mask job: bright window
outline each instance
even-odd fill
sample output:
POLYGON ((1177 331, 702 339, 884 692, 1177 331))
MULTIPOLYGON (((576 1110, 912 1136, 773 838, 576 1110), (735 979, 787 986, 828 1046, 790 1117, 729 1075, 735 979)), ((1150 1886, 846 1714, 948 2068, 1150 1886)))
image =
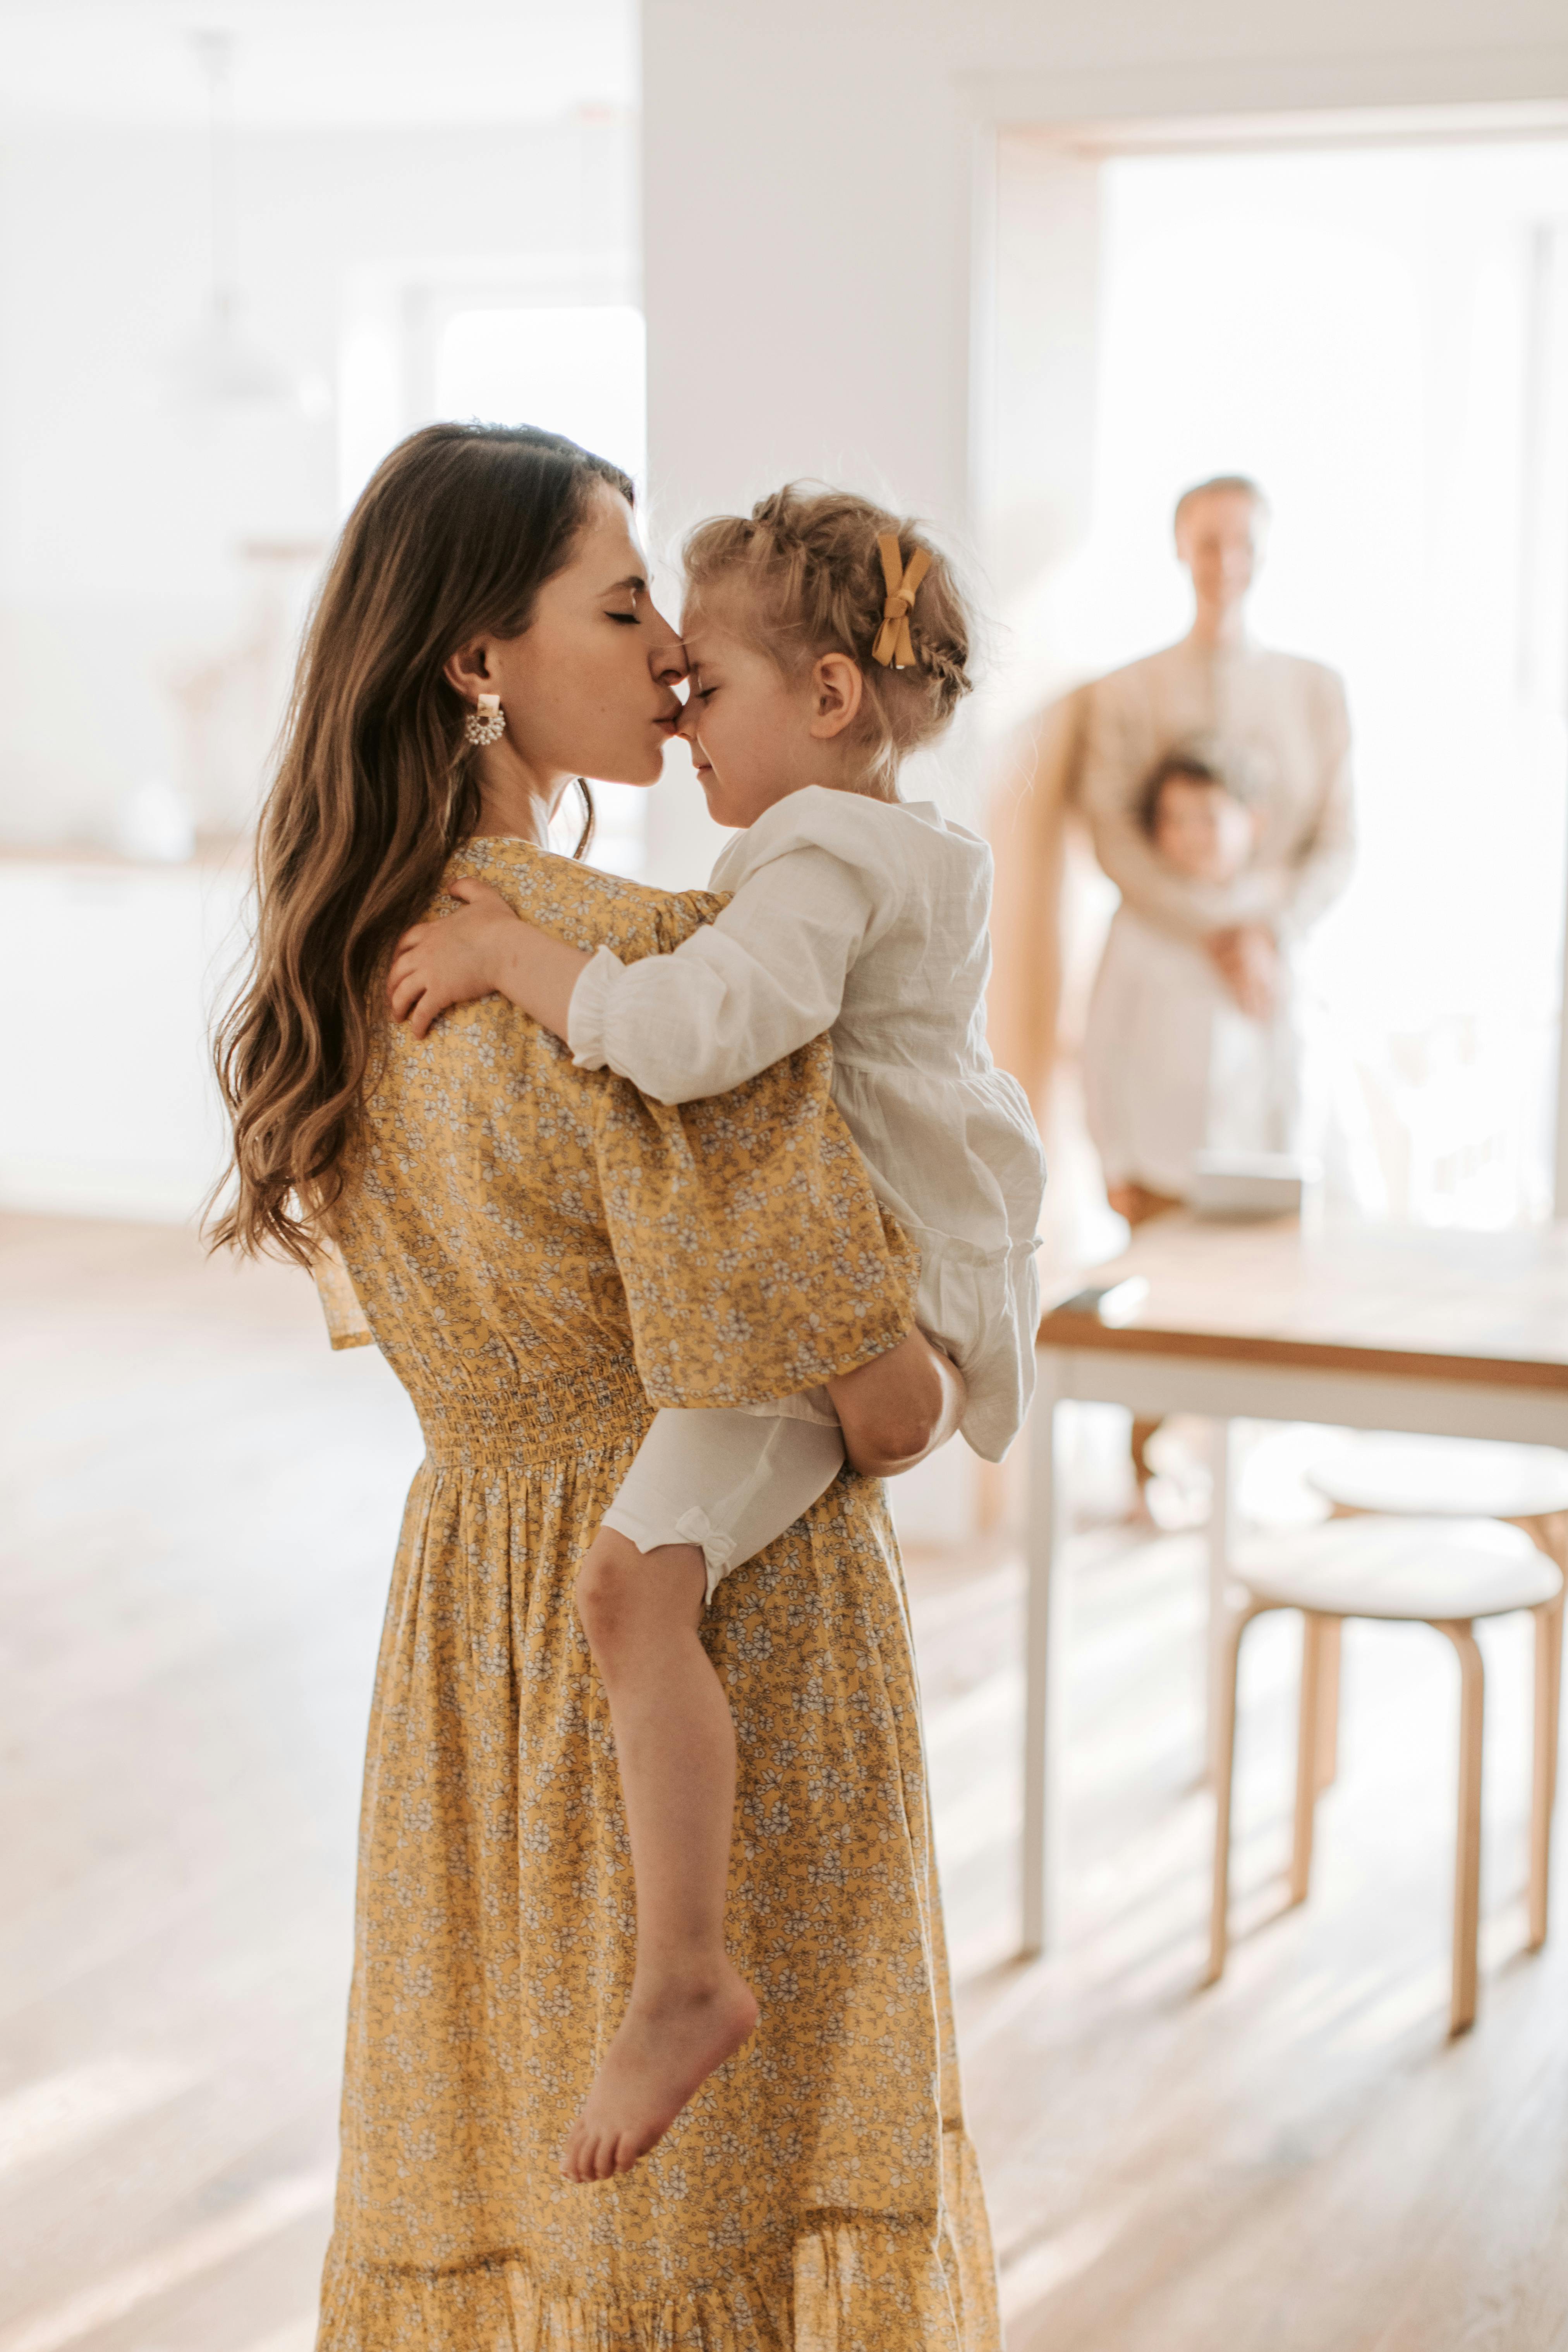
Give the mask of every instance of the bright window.
POLYGON ((644 324, 641 313, 629 305, 466 309, 447 318, 435 356, 437 415, 507 424, 531 424, 559 432, 619 465, 640 481, 646 451, 646 365, 644 324))

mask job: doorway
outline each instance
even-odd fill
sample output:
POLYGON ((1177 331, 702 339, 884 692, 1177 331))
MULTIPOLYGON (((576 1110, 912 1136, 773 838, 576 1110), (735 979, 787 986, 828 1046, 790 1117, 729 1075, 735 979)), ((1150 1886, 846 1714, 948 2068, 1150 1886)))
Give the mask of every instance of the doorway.
POLYGON ((977 460, 1021 695, 1070 686, 1170 642, 1186 628, 1185 583, 1171 551, 1170 510, 1186 485, 1220 472, 1254 475, 1271 496, 1276 526, 1253 616, 1262 640, 1330 662, 1345 677, 1355 730, 1360 850, 1353 884, 1311 941, 1309 972, 1325 1122, 1341 1193, 1352 1214, 1429 1224, 1505 1226, 1550 1214, 1563 929, 1568 690, 1568 137, 1318 140, 1181 146, 1016 131, 1000 140, 987 387, 977 460))

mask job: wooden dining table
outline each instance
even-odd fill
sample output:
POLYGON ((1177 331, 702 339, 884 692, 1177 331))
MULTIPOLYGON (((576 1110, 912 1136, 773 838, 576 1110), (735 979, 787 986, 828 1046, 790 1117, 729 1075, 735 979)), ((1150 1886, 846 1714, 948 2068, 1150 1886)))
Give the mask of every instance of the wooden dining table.
POLYGON ((1180 1412, 1206 1416, 1213 1427, 1214 1494, 1209 1526, 1209 1691, 1215 1688, 1215 1643, 1223 1625, 1232 1521, 1230 1424, 1238 1419, 1313 1423, 1568 1447, 1568 1223, 1500 1233, 1315 1229, 1294 1219, 1221 1223, 1179 1211, 1150 1222, 1115 1262, 1063 1279, 1038 1328, 1037 1390, 1029 1426, 1022 1948, 1029 1955, 1047 1949, 1057 1928, 1066 1643, 1062 1565, 1069 1501, 1061 1406, 1079 1400, 1117 1404, 1145 1419, 1180 1412), (1147 1286, 1113 1320, 1059 1300, 1128 1278, 1147 1286))

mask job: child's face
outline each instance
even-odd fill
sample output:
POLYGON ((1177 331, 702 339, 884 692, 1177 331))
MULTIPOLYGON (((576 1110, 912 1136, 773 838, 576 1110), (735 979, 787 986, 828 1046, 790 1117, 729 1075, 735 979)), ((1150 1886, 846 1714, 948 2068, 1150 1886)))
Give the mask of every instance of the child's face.
POLYGON ((791 677, 739 629, 723 594, 688 599, 682 626, 689 668, 689 698, 677 732, 686 740, 711 815, 721 825, 744 829, 783 797, 822 780, 822 747, 812 732, 815 705, 810 678, 791 677))
POLYGON ((1152 837, 1159 855, 1176 871, 1194 880, 1220 883, 1234 879, 1253 852, 1256 827, 1253 813, 1218 784, 1173 774, 1160 788, 1152 837))

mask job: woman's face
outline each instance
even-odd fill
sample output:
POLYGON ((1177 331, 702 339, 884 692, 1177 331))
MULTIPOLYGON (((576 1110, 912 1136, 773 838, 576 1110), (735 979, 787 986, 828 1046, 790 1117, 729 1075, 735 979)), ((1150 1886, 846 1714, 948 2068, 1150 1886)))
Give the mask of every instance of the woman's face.
POLYGON ((680 719, 682 707, 672 688, 687 668, 680 641, 647 593, 647 566, 627 503, 606 484, 598 486, 567 563, 542 587, 529 627, 520 636, 481 639, 455 656, 447 674, 470 699, 479 691, 499 692, 507 734, 480 756, 487 788, 519 763, 535 790, 575 775, 646 786, 660 778, 663 749, 680 719))
POLYGON ((1199 602, 1227 612, 1247 595, 1263 558, 1267 536, 1268 511, 1247 491, 1211 491, 1186 502, 1175 533, 1178 559, 1188 568, 1199 602))

